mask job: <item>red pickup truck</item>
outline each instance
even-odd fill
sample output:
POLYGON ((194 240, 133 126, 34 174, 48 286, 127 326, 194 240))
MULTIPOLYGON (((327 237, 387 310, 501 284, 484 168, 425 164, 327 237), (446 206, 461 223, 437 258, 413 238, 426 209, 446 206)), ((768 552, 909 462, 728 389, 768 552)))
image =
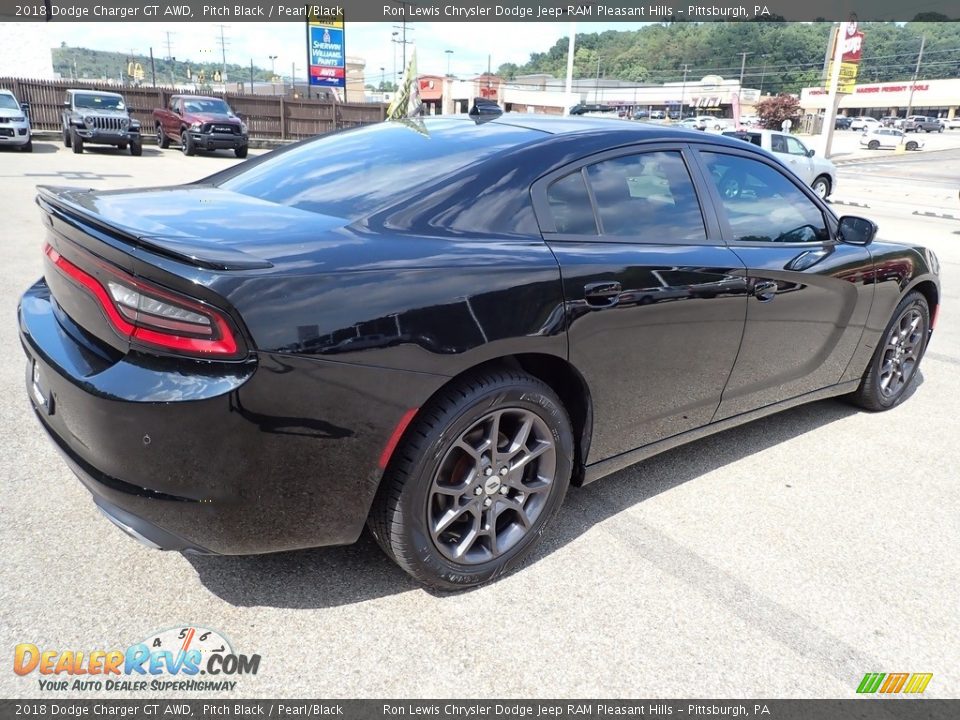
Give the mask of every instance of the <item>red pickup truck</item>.
POLYGON ((167 149, 171 141, 179 143, 184 155, 194 155, 197 150, 233 149, 237 158, 246 158, 248 151, 248 128, 223 99, 196 95, 173 95, 167 107, 154 109, 153 114, 159 147, 167 149))

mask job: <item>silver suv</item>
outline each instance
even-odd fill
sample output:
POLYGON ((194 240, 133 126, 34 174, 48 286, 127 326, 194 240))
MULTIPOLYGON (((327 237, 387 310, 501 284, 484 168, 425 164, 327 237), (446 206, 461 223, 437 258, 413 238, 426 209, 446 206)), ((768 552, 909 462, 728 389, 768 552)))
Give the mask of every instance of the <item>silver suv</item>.
POLYGON ((93 90, 67 89, 62 116, 62 134, 65 147, 72 148, 74 153, 82 153, 85 143, 94 144, 113 145, 124 151, 129 147, 131 155, 139 157, 142 153, 142 144, 139 121, 131 118, 123 97, 120 94, 93 90))
POLYGON ((26 152, 32 152, 31 130, 28 113, 29 106, 25 103, 20 103, 11 91, 0 88, 0 146, 15 146, 26 152))

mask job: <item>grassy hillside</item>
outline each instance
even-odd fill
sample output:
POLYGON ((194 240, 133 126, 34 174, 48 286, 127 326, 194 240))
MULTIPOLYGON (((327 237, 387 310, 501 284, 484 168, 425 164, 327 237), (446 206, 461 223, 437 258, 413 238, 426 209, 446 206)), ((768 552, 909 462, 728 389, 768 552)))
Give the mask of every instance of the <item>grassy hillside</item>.
MULTIPOLYGON (((149 55, 132 55, 124 53, 94 50, 86 48, 64 46, 53 49, 53 69, 65 79, 118 79, 122 76, 127 79, 128 62, 140 63, 144 73, 141 84, 148 85, 152 83, 151 68, 149 55)), ((212 81, 215 73, 223 69, 219 58, 210 58, 203 62, 188 60, 168 60, 157 57, 155 48, 156 83, 188 83, 187 69, 193 70, 194 79, 202 69, 207 81, 212 81)), ((250 67, 227 63, 228 82, 250 82, 250 67)), ((270 70, 254 66, 254 81, 269 81, 271 77, 270 70)))
MULTIPOLYGON (((577 34, 574 75, 581 78, 605 77, 647 84, 682 80, 686 65, 689 78, 698 79, 709 73, 729 78, 739 78, 745 52, 744 84, 749 87, 763 86, 764 91, 797 93, 803 87, 819 83, 831 23, 713 22, 703 23, 673 22, 649 25, 638 30, 577 34)), ((877 82, 906 79, 913 75, 922 34, 927 36, 920 79, 960 77, 960 22, 910 22, 905 24, 885 23, 860 23, 865 36, 860 76, 862 82, 877 82)), ((529 73, 549 73, 559 78, 566 75, 568 39, 564 37, 546 52, 533 54, 523 66, 510 63, 499 66, 499 73, 509 78, 529 73)))

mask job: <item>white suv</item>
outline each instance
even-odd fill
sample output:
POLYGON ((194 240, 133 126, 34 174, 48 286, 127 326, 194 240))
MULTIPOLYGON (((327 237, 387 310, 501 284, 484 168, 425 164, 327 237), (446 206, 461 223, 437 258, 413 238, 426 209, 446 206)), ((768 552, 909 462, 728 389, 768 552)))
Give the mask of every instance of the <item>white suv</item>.
POLYGON ((26 152, 32 152, 31 130, 28 115, 28 105, 20 103, 11 91, 0 88, 0 146, 15 146, 26 152))

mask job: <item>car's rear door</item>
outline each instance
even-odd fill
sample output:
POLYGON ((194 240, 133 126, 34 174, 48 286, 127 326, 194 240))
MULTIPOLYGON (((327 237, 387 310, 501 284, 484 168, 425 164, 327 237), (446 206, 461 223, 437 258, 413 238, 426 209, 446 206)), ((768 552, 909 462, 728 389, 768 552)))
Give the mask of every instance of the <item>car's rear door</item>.
POLYGON ((543 236, 560 262, 565 300, 570 360, 586 379, 592 396, 594 428, 588 463, 596 462, 708 423, 717 407, 740 345, 746 308, 744 266, 723 241, 702 176, 690 170, 690 150, 683 144, 655 144, 622 149, 581 160, 539 180, 532 189, 543 236))
POLYGON ((836 241, 836 221, 811 191, 771 159, 731 148, 701 146, 698 155, 716 205, 725 240, 747 268, 748 307, 742 346, 715 419, 722 419, 773 403, 796 397, 839 382, 860 340, 872 300, 874 279, 872 258, 867 248, 836 241))

